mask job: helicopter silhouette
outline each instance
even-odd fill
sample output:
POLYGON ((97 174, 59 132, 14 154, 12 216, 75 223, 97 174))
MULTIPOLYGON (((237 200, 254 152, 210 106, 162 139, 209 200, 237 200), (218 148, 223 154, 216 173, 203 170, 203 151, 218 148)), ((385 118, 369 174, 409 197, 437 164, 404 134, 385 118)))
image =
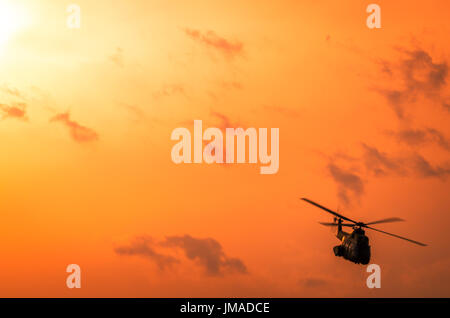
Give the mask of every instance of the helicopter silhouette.
POLYGON ((370 263, 371 251, 369 243, 369 239, 365 234, 364 228, 369 229, 389 235, 397 238, 402 239, 421 246, 426 246, 426 244, 374 228, 368 225, 404 221, 403 219, 396 217, 388 218, 367 223, 359 222, 353 220, 327 208, 317 203, 306 198, 302 198, 300 199, 334 215, 334 220, 332 223, 324 222, 318 222, 321 224, 327 226, 337 227, 336 237, 341 241, 341 244, 333 248, 335 256, 340 257, 355 263, 364 265, 370 263), (342 227, 350 227, 354 229, 352 233, 343 232, 342 227), (351 223, 343 223, 344 220, 351 223))

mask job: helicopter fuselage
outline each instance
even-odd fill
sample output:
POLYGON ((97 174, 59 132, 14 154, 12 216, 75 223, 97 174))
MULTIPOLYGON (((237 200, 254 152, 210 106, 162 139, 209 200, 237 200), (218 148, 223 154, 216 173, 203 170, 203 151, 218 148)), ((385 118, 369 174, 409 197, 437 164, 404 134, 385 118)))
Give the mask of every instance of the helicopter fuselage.
POLYGON ((352 233, 348 233, 344 232, 340 226, 338 226, 337 238, 341 240, 341 245, 335 246, 333 249, 335 256, 340 256, 344 258, 357 264, 369 264, 371 254, 370 251, 369 238, 365 234, 364 230, 359 228, 355 228, 352 233))

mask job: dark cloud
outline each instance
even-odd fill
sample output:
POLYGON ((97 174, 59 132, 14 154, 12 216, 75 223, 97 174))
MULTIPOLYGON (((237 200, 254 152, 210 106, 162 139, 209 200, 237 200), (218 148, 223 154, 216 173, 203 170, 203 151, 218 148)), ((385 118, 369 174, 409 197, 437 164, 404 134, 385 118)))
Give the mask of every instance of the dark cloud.
POLYGON ((398 141, 407 144, 411 146, 416 146, 421 145, 425 143, 427 139, 427 133, 425 130, 415 129, 402 129, 404 130, 396 131, 388 131, 387 134, 393 137, 398 141))
POLYGON ((120 255, 126 255, 130 256, 135 255, 142 256, 150 259, 156 263, 158 267, 162 270, 176 263, 179 263, 179 260, 169 255, 159 254, 161 253, 156 252, 153 246, 154 244, 152 237, 142 236, 144 237, 137 237, 130 245, 118 247, 113 250, 120 255))
POLYGON ((440 146, 444 149, 450 151, 450 141, 439 131, 435 129, 430 128, 428 129, 427 130, 428 134, 430 135, 432 140, 434 141, 440 146))
POLYGON ((215 32, 211 31, 202 32, 198 30, 186 28, 185 27, 184 31, 187 36, 196 41, 208 47, 210 47, 220 51, 229 57, 233 57, 243 52, 243 47, 244 47, 242 43, 238 41, 231 41, 217 35, 215 32))
POLYGON ((419 154, 415 154, 411 156, 410 162, 412 170, 420 177, 436 177, 441 179, 445 179, 450 173, 450 162, 442 166, 434 166, 422 156, 419 154))
POLYGON ((388 175, 407 176, 415 175, 415 176, 423 178, 433 177, 440 178, 446 178, 449 173, 450 175, 450 164, 448 163, 441 165, 434 166, 420 154, 416 153, 410 153, 399 156, 393 156, 383 152, 374 147, 363 144, 364 151, 363 158, 367 173, 369 173, 379 177, 388 175))
POLYGON ((0 104, 0 112, 2 115, 2 119, 11 118, 19 119, 24 121, 28 120, 26 114, 26 106, 28 106, 24 103, 13 103, 15 104, 8 105, 4 104, 0 104))
POLYGON ((448 106, 443 95, 443 91, 448 75, 448 67, 447 63, 438 63, 434 62, 431 56, 425 50, 413 50, 415 51, 402 50, 405 56, 396 67, 389 63, 384 61, 382 62, 382 71, 391 75, 394 77, 398 74, 404 85, 403 89, 379 89, 378 91, 384 95, 395 112, 399 119, 405 118, 405 108, 407 104, 415 101, 418 96, 423 96, 432 100, 436 101, 444 107, 448 106))
POLYGON ((376 60, 380 67, 383 74, 387 76, 389 88, 377 90, 387 99, 390 106, 402 122, 402 129, 395 131, 387 131, 387 134, 398 142, 408 145, 413 149, 395 154, 384 152, 380 148, 362 143, 362 155, 353 157, 340 155, 337 154, 331 157, 327 168, 332 178, 338 185, 338 196, 343 203, 348 205, 351 201, 352 197, 358 199, 364 192, 363 177, 366 182, 371 176, 380 177, 392 176, 401 177, 433 178, 444 179, 450 174, 450 162, 433 164, 417 152, 417 148, 425 145, 434 144, 447 151, 450 151, 450 141, 442 132, 434 128, 417 128, 412 126, 410 121, 405 119, 411 115, 408 106, 417 101, 424 99, 441 105, 450 110, 449 97, 445 95, 448 75, 448 66, 446 62, 438 63, 424 50, 402 50, 402 59, 398 62, 376 60), (336 163, 345 163, 344 167, 351 164, 352 170, 345 169, 336 163), (402 83, 402 89, 392 88, 398 81, 402 83))
POLYGON ((200 239, 192 237, 188 234, 183 236, 171 236, 166 238, 166 241, 162 243, 163 246, 170 247, 177 247, 183 249, 187 258, 198 262, 205 270, 208 275, 216 276, 224 273, 225 272, 235 272, 244 274, 247 273, 246 267, 240 259, 228 257, 223 251, 222 247, 219 242, 211 238, 200 239))
POLYGON ((329 282, 325 280, 316 278, 306 278, 308 279, 303 279, 299 281, 300 285, 301 285, 304 287, 310 288, 323 287, 329 285, 329 282))
POLYGON ((362 145, 363 149, 363 158, 366 169, 374 174, 374 175, 379 176, 386 175, 392 172, 399 174, 404 174, 403 166, 401 159, 391 157, 387 154, 378 150, 377 148, 369 146, 363 143, 362 145))
POLYGON ((450 103, 447 102, 443 102, 443 106, 446 110, 450 112, 450 103))
POLYGON ((408 98, 408 93, 406 93, 401 91, 393 90, 380 90, 381 93, 385 96, 398 118, 403 119, 404 119, 405 115, 404 109, 404 105, 408 98))
POLYGON ((364 183, 361 178, 356 172, 344 169, 338 166, 334 163, 329 163, 327 168, 332 178, 336 183, 338 187, 338 196, 342 203, 346 206, 350 206, 353 198, 359 200, 364 192, 364 183))
POLYGON ((136 239, 128 246, 124 246, 115 248, 115 252, 120 255, 136 255, 145 257, 155 262, 161 270, 176 263, 180 263, 180 260, 168 254, 172 250, 181 249, 188 259, 195 262, 204 269, 206 275, 211 276, 220 276, 229 273, 233 273, 248 274, 246 266, 240 259, 229 257, 225 254, 220 243, 211 238, 195 238, 189 235, 182 236, 172 236, 166 237, 162 242, 156 242, 150 237, 140 237, 136 239), (162 253, 161 250, 166 250, 166 253, 162 253))
POLYGON ((440 89, 446 84, 446 80, 448 73, 448 67, 446 63, 434 63, 431 56, 426 52, 422 50, 416 50, 414 51, 405 51, 408 57, 402 61, 401 69, 403 77, 406 83, 408 91, 421 91, 428 95, 431 94, 440 89))
POLYGON ((379 64, 381 71, 386 74, 390 76, 394 75, 393 74, 392 68, 391 64, 387 61, 380 59, 378 59, 374 61, 378 64, 379 64))
POLYGON ((387 134, 395 138, 399 142, 404 143, 412 147, 420 146, 425 145, 429 143, 435 143, 445 150, 450 150, 450 141, 439 131, 435 129, 431 128, 425 129, 404 129, 397 131, 388 131, 387 134))
POLYGON ((78 142, 87 142, 94 141, 98 139, 98 134, 93 130, 84 126, 83 126, 76 122, 70 119, 70 115, 67 111, 66 113, 57 114, 57 115, 50 119, 50 122, 60 122, 66 126, 69 130, 72 138, 78 142))
MULTIPOLYGON (((435 178, 445 180, 450 174, 450 162, 436 165, 431 164, 426 158, 416 152, 411 152, 399 155, 394 155, 384 152, 373 146, 362 143, 362 155, 358 157, 349 156, 339 153, 332 156, 327 167, 328 172, 337 185, 338 196, 342 204, 348 207, 352 205, 353 201, 358 201, 364 193, 365 180, 368 180, 370 176, 380 177, 393 176, 402 177, 435 178), (341 167, 351 164, 351 169, 341 167)), ((421 139, 421 134, 413 134, 412 140, 421 139)))

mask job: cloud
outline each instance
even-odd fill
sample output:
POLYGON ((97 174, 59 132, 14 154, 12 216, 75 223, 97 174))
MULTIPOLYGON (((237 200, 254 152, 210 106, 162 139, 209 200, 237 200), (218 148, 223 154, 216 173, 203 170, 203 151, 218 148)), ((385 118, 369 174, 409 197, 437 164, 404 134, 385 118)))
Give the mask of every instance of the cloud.
POLYGON ((434 177, 444 179, 450 174, 450 164, 448 163, 441 165, 434 166, 420 154, 416 153, 410 153, 399 156, 392 156, 382 152, 376 148, 363 144, 364 152, 363 157, 366 169, 368 173, 372 173, 376 176, 385 176, 391 174, 399 176, 406 176, 415 175, 422 178, 434 177))
POLYGON ((16 88, 12 88, 5 84, 0 87, 0 91, 1 91, 11 96, 22 99, 25 99, 25 97, 21 91, 20 91, 16 88))
POLYGON ((122 67, 124 66, 124 62, 123 49, 119 47, 115 49, 116 50, 114 54, 109 57, 110 61, 111 61, 116 65, 120 67, 122 67))
POLYGON ((377 148, 369 146, 363 143, 362 145, 363 149, 363 158, 366 169, 371 172, 377 176, 387 175, 391 172, 395 172, 397 174, 404 174, 402 160, 397 158, 393 158, 389 156, 385 153, 379 151, 377 148))
POLYGON ((204 269, 205 274, 209 276, 221 276, 227 273, 233 273, 248 274, 246 266, 240 259, 227 256, 224 252, 220 243, 211 238, 195 238, 189 235, 182 236, 172 236, 166 237, 162 242, 155 242, 151 237, 139 237, 132 242, 129 246, 124 246, 115 248, 115 252, 120 255, 137 255, 145 257, 155 262, 161 270, 165 268, 181 261, 167 253, 178 249, 181 249, 189 260, 193 261, 204 269), (161 250, 167 250, 162 254, 161 250))
POLYGON ((397 132, 393 131, 388 131, 387 134, 393 137, 398 141, 407 144, 411 146, 415 146, 420 145, 426 142, 427 137, 427 133, 425 130, 415 129, 404 129, 397 132))
POLYGON ((144 111, 139 107, 138 106, 124 103, 119 103, 119 105, 128 111, 133 114, 134 119, 137 121, 144 119, 146 117, 144 111))
POLYGON ((434 166, 421 155, 415 152, 404 154, 400 156, 392 156, 378 150, 377 148, 363 144, 364 151, 363 158, 367 172, 379 177, 390 175, 405 176, 409 176, 413 175, 422 178, 434 177, 444 179, 450 174, 450 163, 446 163, 442 165, 438 165, 434 166))
POLYGON ((391 106, 399 119, 405 119, 405 105, 415 101, 418 96, 423 96, 432 100, 436 101, 445 108, 450 110, 446 99, 442 96, 448 75, 448 66, 446 62, 440 63, 434 62, 431 56, 426 51, 418 49, 413 51, 401 50, 405 55, 405 58, 400 61, 399 65, 393 66, 389 63, 384 61, 382 64, 384 73, 387 73, 394 77, 398 74, 404 85, 403 89, 379 89, 378 91, 385 96, 391 106))
MULTIPOLYGON (((226 115, 222 113, 211 110, 211 116, 216 118, 220 122, 212 123, 211 122, 211 126, 215 127, 221 130, 225 133, 227 127, 228 128, 242 128, 239 123, 235 122, 231 122, 233 121, 226 115)), ((207 140, 203 140, 202 143, 205 148, 205 149, 210 148, 211 154, 215 156, 215 148, 212 144, 211 146, 211 141, 207 140)), ((222 167, 231 167, 231 163, 228 163, 224 160, 223 164, 219 165, 222 167)), ((182 124, 192 124, 192 122, 190 121, 186 121, 181 123, 182 124)), ((237 134, 241 133, 239 131, 235 133, 237 134)))
POLYGON ((421 91, 428 95, 428 94, 432 94, 443 87, 446 83, 446 79, 448 74, 448 65, 445 63, 434 63, 431 56, 423 50, 416 50, 414 51, 405 51, 409 58, 402 61, 401 69, 403 77, 406 83, 408 91, 421 91))
POLYGON ((394 154, 387 153, 374 146, 362 143, 362 153, 351 157, 336 154, 330 158, 327 168, 331 176, 338 186, 338 196, 343 203, 349 205, 353 198, 359 199, 364 192, 364 184, 374 176, 379 178, 389 176, 446 179, 450 173, 450 162, 433 164, 417 152, 415 148, 432 144, 438 145, 443 150, 450 151, 450 141, 442 132, 434 128, 421 128, 413 127, 411 121, 405 120, 409 114, 407 107, 418 100, 426 99, 434 103, 440 104, 445 108, 450 109, 449 97, 445 95, 448 76, 448 66, 446 62, 439 63, 434 60, 429 53, 423 50, 407 50, 401 49, 402 55, 400 61, 395 63, 382 60, 376 60, 382 71, 389 79, 389 89, 377 89, 387 100, 390 106, 395 112, 398 118, 402 123, 403 128, 397 131, 389 130, 385 133, 399 142, 405 144, 412 148, 408 151, 394 154), (352 169, 346 170, 336 163, 350 164, 352 169), (402 84, 401 88, 390 88, 397 84, 397 79, 402 84))
MULTIPOLYGON (((446 162, 438 165, 433 165, 425 158, 417 152, 410 152, 398 155, 393 155, 379 150, 378 148, 362 143, 362 154, 359 156, 350 156, 340 153, 338 153, 329 158, 329 162, 327 169, 331 177, 337 185, 337 195, 343 205, 347 206, 351 206, 354 200, 359 201, 364 193, 365 184, 371 175, 378 178, 390 176, 404 177, 433 178, 444 180, 450 175, 450 162, 446 162), (351 169, 343 168, 337 163, 351 164, 351 169)), ((412 139, 422 139, 422 134, 413 135, 412 139)))
POLYGON ((15 103, 11 105, 1 104, 0 105, 0 111, 2 114, 2 119, 11 118, 19 119, 24 121, 28 120, 26 114, 26 104, 24 103, 15 103))
POLYGON ((387 134, 395 138, 399 142, 404 143, 412 147, 421 146, 430 143, 435 143, 445 150, 450 151, 450 141, 439 131, 435 129, 431 128, 425 129, 403 129, 397 132, 393 131, 388 131, 387 134))
POLYGON ((439 131, 435 129, 431 128, 430 128, 427 130, 429 135, 430 135, 432 140, 434 141, 440 146, 444 149, 450 151, 450 141, 439 131))
POLYGON ((346 206, 350 206, 353 198, 359 200, 364 192, 364 184, 360 176, 354 172, 341 168, 334 163, 329 163, 327 168, 332 178, 338 186, 338 196, 342 203, 346 206))
POLYGON ((167 247, 177 247, 183 249, 188 259, 195 260, 203 267, 208 275, 216 276, 228 271, 245 274, 247 271, 246 267, 240 259, 226 256, 219 242, 211 238, 199 239, 192 237, 188 234, 183 236, 173 236, 167 237, 165 242, 161 243, 167 247))
POLYGON ((179 260, 169 255, 164 255, 157 252, 155 250, 152 246, 154 243, 152 238, 147 236, 138 237, 128 246, 123 246, 115 248, 114 250, 117 254, 121 255, 125 255, 129 256, 134 255, 142 256, 150 259, 155 262, 160 269, 163 270, 167 267, 171 266, 176 263, 179 263, 179 260))
POLYGON ((323 279, 313 278, 306 278, 308 279, 303 279, 299 281, 300 285, 304 286, 305 287, 310 288, 323 287, 329 285, 329 282, 323 279))
POLYGON ((216 126, 218 127, 216 128, 221 128, 219 129, 224 130, 227 128, 236 128, 232 123, 229 117, 226 115, 222 113, 214 111, 211 111, 211 115, 214 117, 215 117, 220 120, 220 124, 216 126))
POLYGON ((433 166, 421 155, 417 153, 411 156, 411 166, 414 172, 420 177, 435 177, 439 178, 444 179, 450 174, 450 164, 448 163, 442 166, 433 166))
POLYGON ((404 119, 405 115, 404 108, 403 109, 404 104, 408 98, 408 93, 403 92, 395 90, 380 90, 380 94, 381 93, 385 96, 389 103, 392 108, 399 119, 404 119))
POLYGON ((450 112, 450 103, 447 102, 443 102, 443 106, 446 110, 450 112))
POLYGON ((153 93, 153 98, 158 99, 162 97, 167 97, 179 94, 184 95, 185 91, 184 87, 180 84, 165 84, 158 90, 153 93))
POLYGON ((233 57, 237 55, 242 53, 244 47, 242 43, 238 41, 231 41, 226 39, 219 36, 213 31, 207 31, 203 33, 201 31, 193 29, 185 28, 184 31, 187 36, 196 41, 206 46, 220 51, 229 57, 233 57))
POLYGON ((57 114, 57 115, 50 119, 50 122, 61 122, 69 129, 71 136, 75 141, 80 142, 89 142, 93 141, 98 140, 98 134, 93 130, 84 126, 83 126, 76 122, 70 119, 70 115, 67 111, 66 113, 57 114))
MULTIPOLYGON (((216 118, 219 119, 220 123, 215 126, 220 129, 224 132, 226 131, 226 128, 237 128, 241 127, 242 128, 240 124, 236 122, 232 122, 230 118, 226 115, 222 113, 211 110, 211 115, 216 118)), ((203 143, 207 147, 211 147, 209 143, 209 141, 204 140, 203 143)), ((229 167, 230 165, 226 162, 224 162, 224 164, 220 166, 225 167, 229 167)), ((211 154, 213 155, 215 154, 215 150, 213 147, 211 150, 211 154)))

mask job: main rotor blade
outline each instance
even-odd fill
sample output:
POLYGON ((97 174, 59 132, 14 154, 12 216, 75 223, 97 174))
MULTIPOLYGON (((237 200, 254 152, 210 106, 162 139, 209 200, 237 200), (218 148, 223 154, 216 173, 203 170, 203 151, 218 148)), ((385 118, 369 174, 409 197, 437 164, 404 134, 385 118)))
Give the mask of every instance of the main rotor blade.
POLYGON ((370 225, 384 223, 397 222, 406 221, 402 219, 397 217, 392 217, 394 218, 390 218, 382 219, 380 220, 367 223, 364 224, 366 225, 370 225))
MULTIPOLYGON (((318 222, 322 225, 327 226, 338 226, 338 223, 321 222, 318 222)), ((341 224, 342 226, 347 227, 352 227, 355 225, 353 224, 341 224)))
POLYGON ((313 205, 330 213, 342 219, 349 221, 353 223, 359 223, 335 212, 321 205, 310 200, 306 198, 301 198, 301 200, 303 200, 313 205))
POLYGON ((397 238, 399 238, 405 240, 418 245, 423 246, 427 246, 426 244, 416 241, 403 237, 390 233, 380 230, 367 226, 364 227, 383 233, 397 238))

